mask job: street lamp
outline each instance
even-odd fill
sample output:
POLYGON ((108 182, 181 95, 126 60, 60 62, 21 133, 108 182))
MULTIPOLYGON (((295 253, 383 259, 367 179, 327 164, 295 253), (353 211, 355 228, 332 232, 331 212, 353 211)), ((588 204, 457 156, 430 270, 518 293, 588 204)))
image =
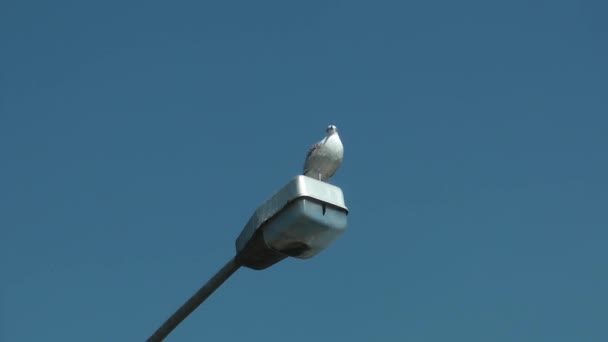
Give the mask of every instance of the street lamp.
POLYGON ((345 205, 342 191, 339 187, 305 176, 297 176, 285 185, 255 211, 236 241, 236 255, 169 318, 156 331, 147 341, 152 342, 162 341, 173 330, 241 266, 257 270, 262 270, 290 256, 304 259, 312 257, 331 245, 346 230, 348 209, 345 205))

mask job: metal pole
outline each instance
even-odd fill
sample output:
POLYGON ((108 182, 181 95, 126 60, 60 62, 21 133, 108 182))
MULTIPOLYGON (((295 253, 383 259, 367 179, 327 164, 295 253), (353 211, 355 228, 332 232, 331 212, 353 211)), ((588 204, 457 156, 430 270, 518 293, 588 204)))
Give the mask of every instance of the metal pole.
POLYGON ((233 257, 225 266, 221 269, 188 300, 170 317, 156 330, 154 334, 147 339, 147 342, 160 342, 165 338, 189 315, 206 299, 234 273, 240 266, 233 257))

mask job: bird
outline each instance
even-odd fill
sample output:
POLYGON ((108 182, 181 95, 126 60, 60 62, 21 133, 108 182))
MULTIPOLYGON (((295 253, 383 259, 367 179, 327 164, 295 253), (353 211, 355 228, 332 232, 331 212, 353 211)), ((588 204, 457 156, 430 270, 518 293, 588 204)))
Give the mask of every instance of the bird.
POLYGON ((336 172, 343 160, 344 149, 335 125, 329 125, 326 129, 326 137, 312 146, 308 152, 305 161, 303 169, 303 175, 322 181, 327 182, 336 172))

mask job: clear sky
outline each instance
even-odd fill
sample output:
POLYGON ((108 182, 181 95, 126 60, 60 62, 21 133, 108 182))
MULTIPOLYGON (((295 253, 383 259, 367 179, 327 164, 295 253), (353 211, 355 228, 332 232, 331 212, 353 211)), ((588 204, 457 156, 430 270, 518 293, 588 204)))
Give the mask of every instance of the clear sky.
POLYGON ((327 250, 310 260, 288 259, 264 271, 241 269, 169 337, 168 341, 589 341, 608 341, 608 154, 608 22, 606 1, 96 1, 3 1, 0 13, 0 341, 142 341, 235 253, 234 241, 255 208, 299 172, 309 146, 323 137, 326 125, 336 124, 345 145, 345 161, 332 182, 343 189, 350 212, 347 232, 327 250))

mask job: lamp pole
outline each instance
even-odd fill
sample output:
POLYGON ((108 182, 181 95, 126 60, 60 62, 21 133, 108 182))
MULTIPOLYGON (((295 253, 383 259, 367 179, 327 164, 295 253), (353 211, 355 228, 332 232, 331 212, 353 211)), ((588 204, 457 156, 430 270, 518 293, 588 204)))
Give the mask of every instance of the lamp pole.
POLYGON ((237 262, 236 258, 232 258, 210 279, 192 296, 165 321, 147 340, 147 342, 159 342, 163 340, 189 315, 236 271, 241 267, 237 262))
POLYGON ((304 176, 297 176, 257 209, 246 225, 236 241, 237 255, 231 259, 206 283, 165 321, 146 342, 160 342, 165 338, 191 313, 234 273, 242 266, 256 270, 262 270, 290 256, 303 259, 309 258, 319 253, 336 240, 346 230, 348 210, 345 205, 341 189, 327 183, 304 176))

